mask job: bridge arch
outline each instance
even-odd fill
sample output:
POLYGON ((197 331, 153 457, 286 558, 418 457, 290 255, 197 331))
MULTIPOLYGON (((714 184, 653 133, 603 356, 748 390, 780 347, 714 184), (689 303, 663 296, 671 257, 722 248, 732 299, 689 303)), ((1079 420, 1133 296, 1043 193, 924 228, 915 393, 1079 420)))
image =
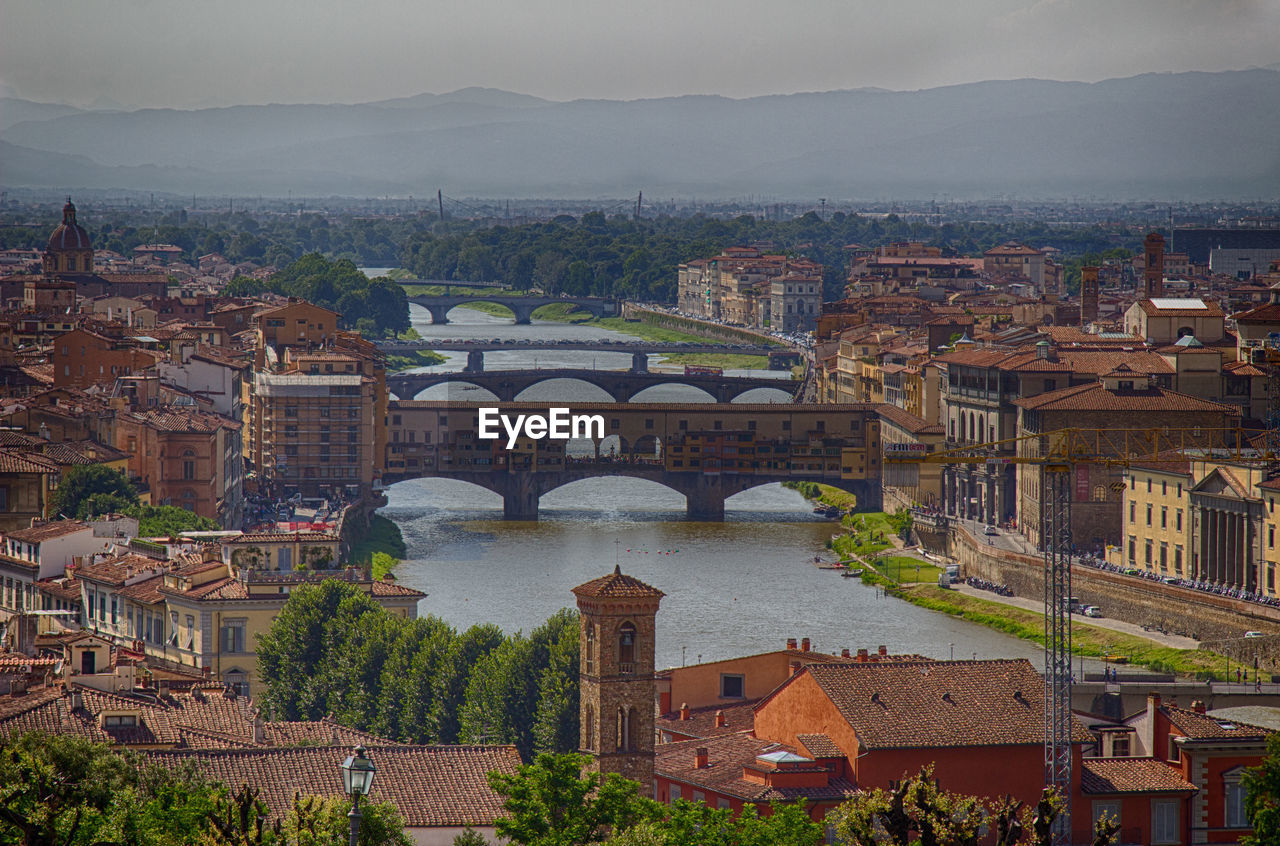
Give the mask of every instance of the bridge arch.
POLYGON ((388 388, 399 400, 414 400, 420 397, 424 400, 434 400, 462 402, 489 401, 501 402, 499 396, 488 387, 461 379, 452 379, 433 383, 419 389, 411 396, 403 396, 395 392, 396 382, 388 383, 388 388), (432 394, 423 398, 423 394, 432 394))
POLYGON ((732 397, 730 403, 789 403, 793 401, 796 383, 779 380, 781 384, 789 386, 787 388, 781 387, 776 388, 763 386, 745 389, 732 397))
POLYGON ((668 389, 675 387, 696 391, 699 396, 695 397, 681 398, 679 402, 699 402, 712 403, 716 402, 716 396, 705 388, 682 381, 678 375, 673 374, 670 380, 649 385, 631 394, 625 401, 630 402, 663 402, 672 400, 667 400, 646 398, 645 394, 650 391, 668 389))
MULTIPOLYGON (((611 392, 585 378, 557 376, 554 371, 547 371, 547 377, 527 385, 519 390, 514 396, 514 401, 525 401, 540 402, 545 401, 570 402, 561 396, 548 398, 540 396, 528 396, 529 392, 539 389, 548 389, 555 386, 585 386, 598 395, 590 397, 578 397, 571 401, 580 402, 613 402, 617 401, 611 392)), ((501 371, 491 371, 496 373, 501 371)))

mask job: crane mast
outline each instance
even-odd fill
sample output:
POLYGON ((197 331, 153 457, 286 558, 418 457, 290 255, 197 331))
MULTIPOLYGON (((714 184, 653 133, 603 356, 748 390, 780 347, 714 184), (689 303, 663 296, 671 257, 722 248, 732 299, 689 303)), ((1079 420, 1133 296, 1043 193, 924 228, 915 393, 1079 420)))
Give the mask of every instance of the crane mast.
POLYGON ((928 453, 886 445, 885 456, 886 484, 910 486, 917 484, 920 463, 975 464, 991 460, 994 449, 1013 449, 1015 454, 998 460, 1034 466, 1039 470, 1041 530, 1044 568, 1045 700, 1045 786, 1056 790, 1062 808, 1053 828, 1053 842, 1059 846, 1070 844, 1072 776, 1071 652, 1072 640, 1070 605, 1074 545, 1071 522, 1072 481, 1078 463, 1125 467, 1137 459, 1155 460, 1171 452, 1201 451, 1208 458, 1260 461, 1272 465, 1280 458, 1275 427, 1256 440, 1243 429, 1174 428, 1162 426, 1144 429, 1061 429, 928 453))

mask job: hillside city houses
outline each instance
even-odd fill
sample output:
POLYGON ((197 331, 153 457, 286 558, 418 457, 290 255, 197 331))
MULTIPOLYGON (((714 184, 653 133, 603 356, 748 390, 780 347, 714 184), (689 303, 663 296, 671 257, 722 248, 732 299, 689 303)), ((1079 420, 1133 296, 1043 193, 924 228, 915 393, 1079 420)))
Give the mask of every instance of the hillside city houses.
MULTIPOLYGON (((253 784, 278 818, 298 793, 341 795, 338 761, 352 745, 368 748, 380 771, 374 797, 394 802, 417 844, 447 844, 467 826, 492 839, 503 806, 485 774, 515 772, 521 758, 513 745, 411 746, 337 723, 275 720, 254 702, 264 689, 256 646, 297 586, 333 578, 351 583, 390 613, 413 619, 425 594, 350 561, 351 521, 367 520, 386 483, 450 463, 478 472, 531 473, 568 464, 563 451, 522 442, 506 457, 476 442, 465 415, 390 399, 387 355, 333 312, 297 298, 224 296, 231 276, 272 272, 153 243, 128 257, 96 251, 69 198, 43 252, 0 259, 0 621, 0 738, 42 729, 136 750, 167 766, 191 766, 230 785, 253 784), (120 514, 60 515, 57 492, 71 467, 113 468, 131 479, 143 504, 173 506, 211 520, 219 529, 140 538, 138 519, 120 514)), ((1266 457, 1280 419, 1280 260, 1243 270, 1192 241, 1181 253, 1153 232, 1134 258, 1080 268, 1078 288, 1056 250, 1009 242, 969 257, 930 244, 847 245, 844 287, 831 299, 830 268, 766 244, 733 246, 678 266, 678 314, 755 333, 812 333, 805 397, 851 419, 812 427, 818 467, 877 485, 884 511, 909 510, 919 542, 962 564, 962 575, 1022 584, 1024 595, 1038 596, 1043 492, 1033 456, 1052 432, 1079 430, 1100 458, 1071 470, 1071 533, 1098 575, 1080 578, 1078 589, 1176 609, 1196 589, 1214 609, 1205 637, 1247 626, 1280 634, 1276 503, 1280 481, 1266 457), (967 448, 973 460, 890 470, 891 454, 933 455, 967 448), (823 436, 854 426, 862 452, 823 453, 823 436), (1134 458, 1126 446, 1156 430, 1159 450, 1134 458)), ((603 565, 601 577, 563 590, 579 608, 579 749, 594 770, 622 773, 661 803, 689 800, 734 811, 802 800, 815 821, 841 803, 932 765, 943 788, 1035 804, 1044 783, 1045 678, 1028 660, 936 660, 857 643, 822 653, 806 637, 779 636, 780 650, 673 668, 657 667, 663 590, 603 565)), ((1115 817, 1123 844, 1235 843, 1248 832, 1241 775, 1261 761, 1280 720, 1219 713, 1212 684, 1161 694, 1096 679, 1100 693, 1089 704, 1076 700, 1070 733, 1072 842, 1088 842, 1096 818, 1115 817)), ((752 432, 684 431, 655 462, 668 471, 726 474, 781 473, 800 466, 758 447, 752 432)))

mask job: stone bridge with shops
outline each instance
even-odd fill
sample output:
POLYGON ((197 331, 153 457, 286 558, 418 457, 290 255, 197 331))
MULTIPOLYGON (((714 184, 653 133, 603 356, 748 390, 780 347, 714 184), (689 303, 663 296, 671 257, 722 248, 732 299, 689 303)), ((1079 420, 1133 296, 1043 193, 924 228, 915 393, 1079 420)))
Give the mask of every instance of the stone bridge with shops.
POLYGON ((678 384, 699 388, 715 399, 716 403, 727 403, 749 391, 764 388, 776 389, 792 400, 804 383, 793 380, 763 377, 728 377, 715 374, 688 374, 641 371, 617 371, 586 369, 542 369, 455 373, 432 373, 426 372, 396 373, 387 377, 388 390, 402 399, 411 399, 428 388, 441 384, 478 387, 490 391, 502 402, 512 402, 526 389, 550 380, 570 379, 587 383, 605 390, 615 402, 626 403, 643 390, 659 385, 678 384))
POLYGON ((859 511, 881 510, 879 421, 874 405, 571 403, 570 414, 599 419, 599 426, 577 441, 522 438, 509 450, 505 434, 495 440, 480 438, 480 409, 493 407, 513 420, 517 415, 548 415, 548 404, 519 402, 495 404, 392 400, 388 410, 387 467, 381 481, 386 485, 414 478, 448 478, 477 485, 501 495, 505 520, 536 520, 541 495, 582 479, 614 476, 647 479, 685 495, 690 520, 723 521, 727 497, 758 486, 787 481, 824 483, 855 494, 859 511))

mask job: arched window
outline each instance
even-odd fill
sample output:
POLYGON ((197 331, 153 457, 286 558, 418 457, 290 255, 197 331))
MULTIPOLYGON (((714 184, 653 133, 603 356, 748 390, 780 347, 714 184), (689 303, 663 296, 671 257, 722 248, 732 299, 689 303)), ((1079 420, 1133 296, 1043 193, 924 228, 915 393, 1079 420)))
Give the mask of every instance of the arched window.
POLYGON ((584 749, 591 750, 595 749, 595 720, 594 709, 589 703, 585 707, 583 731, 584 745, 584 749))
POLYGON ((596 626, 592 623, 587 623, 585 629, 585 639, 586 643, 585 647, 584 664, 585 672, 592 675, 595 671, 596 645, 596 626))
POLYGON ((618 645, 619 674, 633 674, 635 670, 635 658, 636 628, 632 623, 628 622, 622 625, 619 631, 618 645))
POLYGON ((635 737, 636 711, 634 707, 624 708, 620 706, 617 713, 616 751, 635 751, 636 747, 635 737))

